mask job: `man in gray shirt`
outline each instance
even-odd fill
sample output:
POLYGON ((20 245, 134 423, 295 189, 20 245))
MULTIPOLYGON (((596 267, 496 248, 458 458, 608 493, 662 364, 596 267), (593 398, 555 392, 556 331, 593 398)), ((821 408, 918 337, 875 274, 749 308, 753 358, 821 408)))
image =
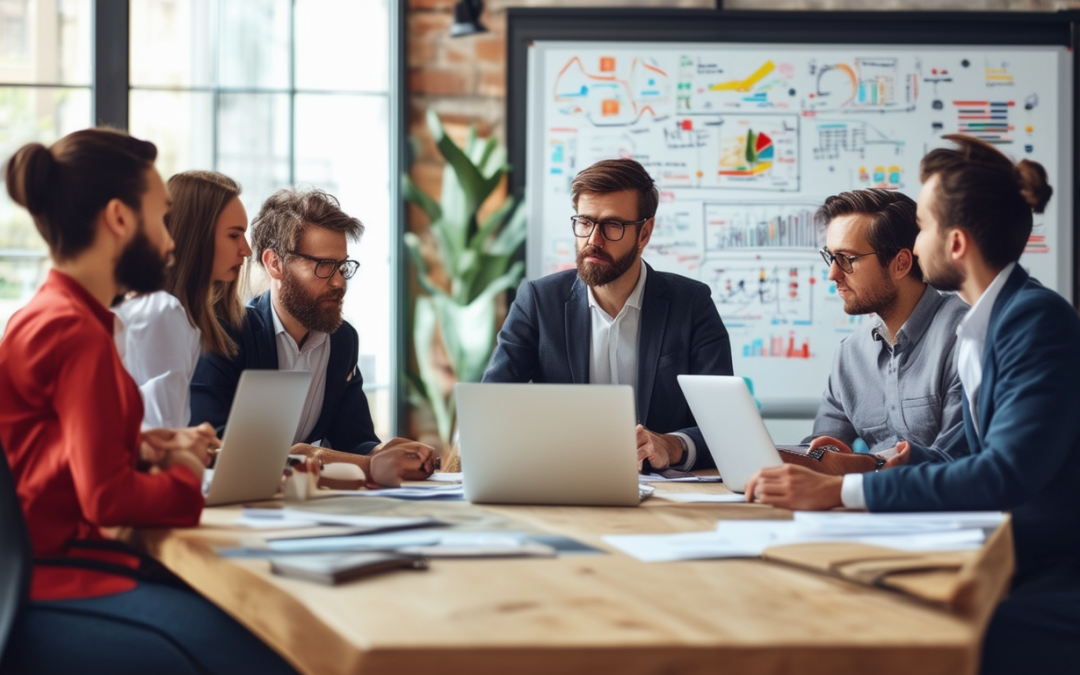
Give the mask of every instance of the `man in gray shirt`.
POLYGON ((841 342, 816 418, 812 437, 830 436, 851 446, 860 437, 873 453, 892 449, 902 439, 933 449, 936 439, 961 423, 961 385, 955 362, 956 329, 969 307, 956 295, 943 295, 925 283, 912 251, 918 231, 915 202, 901 193, 879 189, 862 189, 829 197, 816 215, 820 222, 827 222, 826 246, 821 252, 848 315, 876 314, 878 318, 841 342))

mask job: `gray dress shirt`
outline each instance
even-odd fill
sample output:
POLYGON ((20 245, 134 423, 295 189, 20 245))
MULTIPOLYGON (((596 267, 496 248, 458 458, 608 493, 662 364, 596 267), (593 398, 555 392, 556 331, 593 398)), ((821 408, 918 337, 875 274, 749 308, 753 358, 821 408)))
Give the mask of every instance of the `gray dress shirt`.
POLYGON ((840 346, 813 426, 813 437, 828 435, 850 444, 861 437, 873 453, 889 449, 903 439, 932 449, 937 438, 962 422, 962 389, 955 362, 956 329, 968 310, 968 305, 956 295, 943 295, 928 285, 921 299, 897 334, 896 345, 891 345, 883 322, 844 338, 840 346))

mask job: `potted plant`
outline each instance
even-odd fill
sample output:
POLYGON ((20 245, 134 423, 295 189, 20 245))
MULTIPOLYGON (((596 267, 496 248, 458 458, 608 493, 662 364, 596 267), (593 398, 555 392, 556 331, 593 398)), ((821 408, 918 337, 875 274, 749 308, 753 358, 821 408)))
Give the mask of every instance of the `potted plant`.
POLYGON ((481 223, 477 213, 508 171, 505 149, 493 138, 481 141, 472 126, 463 147, 458 146, 446 133, 437 114, 429 110, 426 120, 439 150, 447 164, 443 177, 440 201, 421 191, 408 176, 404 176, 404 196, 430 217, 434 254, 428 253, 441 268, 440 283, 433 280, 432 267, 424 254, 420 236, 406 232, 405 241, 422 294, 415 299, 413 318, 413 343, 419 372, 406 373, 415 396, 425 401, 432 411, 444 449, 450 449, 456 422, 452 383, 456 381, 479 382, 496 344, 496 302, 501 293, 518 285, 524 273, 524 262, 514 260, 526 237, 525 211, 512 195, 481 223), (450 379, 438 362, 443 349, 451 375, 450 379))

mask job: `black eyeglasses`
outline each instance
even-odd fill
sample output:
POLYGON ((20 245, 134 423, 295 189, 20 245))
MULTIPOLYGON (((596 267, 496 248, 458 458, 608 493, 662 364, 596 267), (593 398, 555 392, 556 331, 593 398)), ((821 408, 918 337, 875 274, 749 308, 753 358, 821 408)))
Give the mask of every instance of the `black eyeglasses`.
POLYGON ((352 278, 360 267, 360 262, 349 259, 342 260, 322 259, 295 251, 288 251, 289 255, 311 261, 316 263, 314 272, 316 277, 323 279, 330 279, 336 270, 347 280, 352 278))
POLYGON ((823 247, 819 252, 826 263, 830 267, 835 262, 843 272, 850 274, 854 272, 854 261, 860 258, 872 255, 876 255, 876 251, 868 253, 851 256, 844 254, 833 254, 827 247, 823 247))
POLYGON ((607 241, 620 241, 624 236, 626 227, 640 225, 646 222, 648 218, 635 221, 623 221, 615 219, 606 219, 598 222, 587 216, 576 215, 571 217, 574 234, 579 238, 587 238, 591 236, 595 229, 599 225, 601 234, 607 241))

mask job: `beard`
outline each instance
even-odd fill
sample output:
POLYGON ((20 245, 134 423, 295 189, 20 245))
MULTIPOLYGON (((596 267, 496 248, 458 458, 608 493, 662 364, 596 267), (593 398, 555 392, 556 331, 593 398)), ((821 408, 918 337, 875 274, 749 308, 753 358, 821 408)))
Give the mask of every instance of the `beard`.
POLYGON ((287 266, 283 266, 280 298, 284 308, 308 330, 330 334, 334 333, 343 323, 342 306, 345 288, 329 289, 320 294, 309 293, 291 273, 287 266))
POLYGON ((964 280, 962 272, 941 261, 944 257, 940 259, 928 258, 918 260, 923 276, 923 281, 940 291, 959 291, 964 280))
POLYGON ((879 282, 866 288, 861 294, 852 295, 844 300, 844 312, 850 315, 858 315, 874 313, 880 315, 887 314, 897 301, 899 293, 898 289, 883 275, 879 282))
POLYGON ((610 283, 621 277, 633 264, 637 258, 638 252, 637 248, 633 248, 620 258, 614 259, 600 248, 588 245, 579 250, 577 257, 577 264, 578 276, 582 282, 591 287, 599 287, 610 283), (593 257, 605 260, 607 264, 602 264, 586 262, 586 257, 593 257))
POLYGON ((114 273, 115 281, 124 289, 140 294, 152 293, 163 288, 165 281, 165 270, 171 263, 171 253, 164 256, 154 248, 146 234, 144 224, 140 216, 138 223, 138 230, 130 243, 123 249, 114 273))

